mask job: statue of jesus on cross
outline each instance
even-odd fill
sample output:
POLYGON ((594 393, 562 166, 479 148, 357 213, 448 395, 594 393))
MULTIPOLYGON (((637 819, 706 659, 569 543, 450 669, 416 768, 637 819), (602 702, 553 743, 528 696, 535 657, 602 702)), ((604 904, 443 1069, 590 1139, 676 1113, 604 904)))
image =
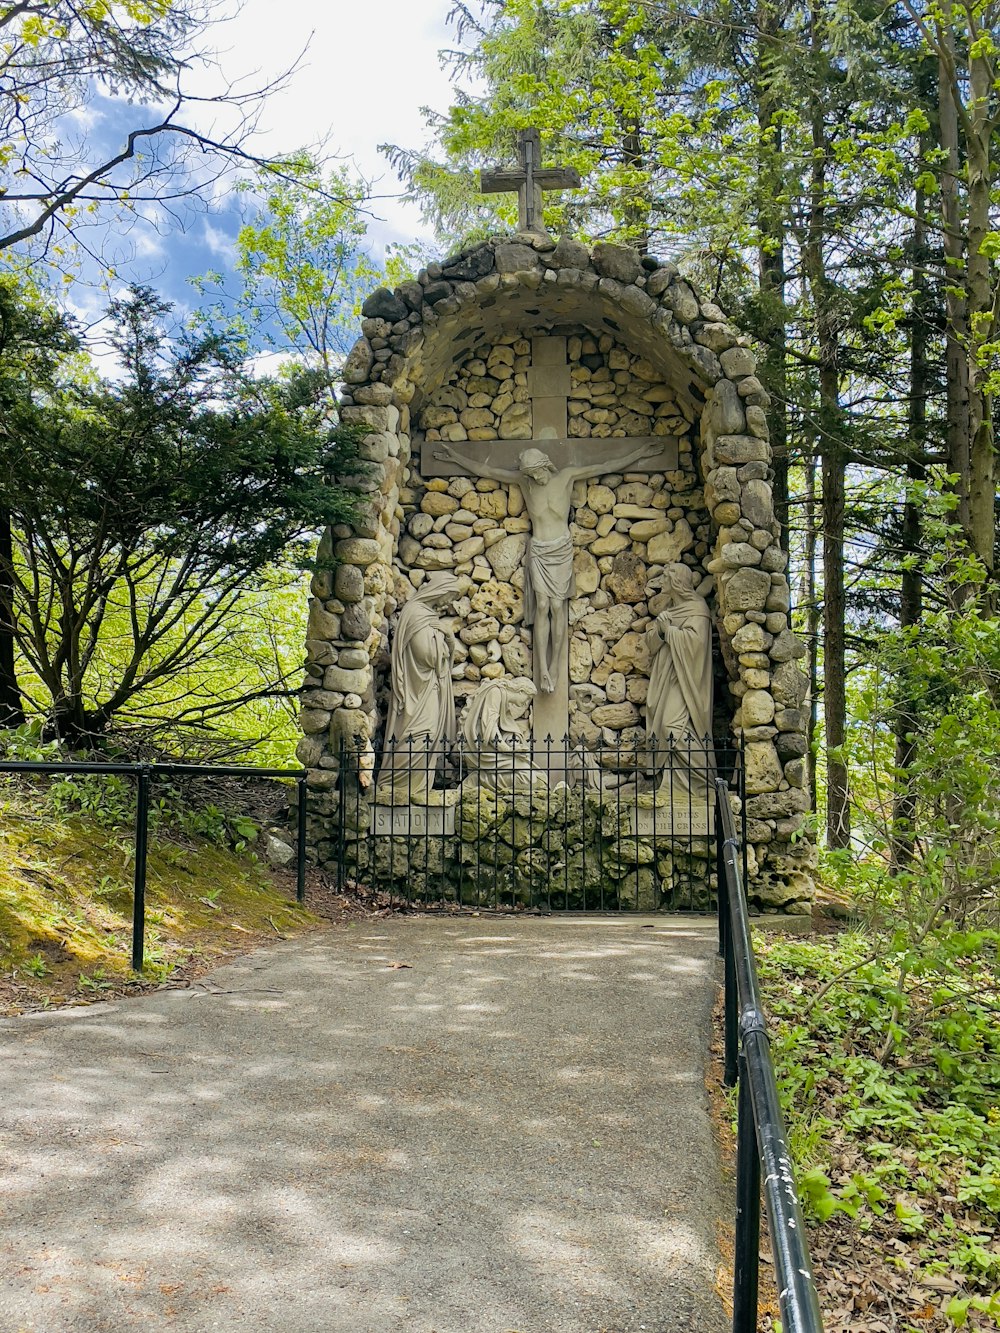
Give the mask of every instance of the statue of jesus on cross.
POLYGON ((648 439, 626 451, 605 456, 597 463, 558 469, 547 454, 536 448, 523 449, 518 458, 518 470, 505 469, 463 453, 446 444, 434 449, 435 459, 459 464, 475 476, 520 485, 532 527, 525 559, 525 626, 535 626, 535 672, 537 688, 546 694, 555 691, 555 668, 565 650, 568 632, 568 603, 574 594, 573 575, 573 546, 569 530, 572 488, 575 482, 622 469, 650 453, 648 439))

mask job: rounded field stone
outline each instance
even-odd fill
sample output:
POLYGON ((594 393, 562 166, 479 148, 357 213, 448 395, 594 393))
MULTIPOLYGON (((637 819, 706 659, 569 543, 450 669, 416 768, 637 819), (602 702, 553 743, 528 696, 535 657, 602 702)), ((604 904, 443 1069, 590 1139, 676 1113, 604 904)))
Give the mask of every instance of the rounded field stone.
POLYGON ((346 564, 366 567, 378 559, 380 552, 379 543, 373 539, 355 537, 340 540, 335 545, 335 555, 337 560, 346 564))
POLYGON ((360 568, 355 565, 338 565, 333 576, 333 591, 340 600, 350 604, 354 601, 360 601, 364 594, 364 576, 360 568))
POLYGON ((356 642, 363 642, 368 638, 372 628, 369 616, 363 604, 359 602, 347 606, 341 617, 340 638, 356 642))

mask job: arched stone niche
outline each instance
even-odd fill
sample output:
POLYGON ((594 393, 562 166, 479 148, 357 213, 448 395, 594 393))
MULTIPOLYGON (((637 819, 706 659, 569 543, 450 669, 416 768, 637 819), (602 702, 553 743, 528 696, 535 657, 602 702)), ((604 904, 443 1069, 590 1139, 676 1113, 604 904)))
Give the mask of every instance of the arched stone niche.
POLYGON ((523 235, 484 242, 433 265, 393 292, 379 288, 363 306, 362 335, 345 361, 342 417, 370 428, 361 452, 371 465, 360 522, 328 532, 321 548, 336 566, 313 577, 299 758, 310 771, 310 840, 321 862, 335 860, 337 756, 342 739, 368 752, 383 723, 389 635, 406 596, 433 570, 447 569, 467 579, 455 686, 459 706, 484 678, 530 674, 531 632, 520 625, 524 543, 529 526, 518 487, 466 476, 436 476, 428 461, 439 439, 472 451, 484 440, 533 440, 533 405, 528 389, 534 339, 564 339, 569 373, 568 436, 616 448, 623 436, 658 435, 676 442, 676 466, 656 473, 609 472, 577 486, 571 530, 576 551, 577 597, 570 607, 570 736, 590 741, 644 727, 646 666, 641 653, 642 631, 660 608, 645 585, 668 562, 689 564, 714 611, 719 645, 717 723, 745 736, 752 897, 767 906, 805 910, 811 891, 804 703, 808 681, 796 662, 804 652, 789 628, 789 586, 772 501, 765 391, 756 376, 753 352, 717 306, 702 301, 674 267, 621 247, 523 235))

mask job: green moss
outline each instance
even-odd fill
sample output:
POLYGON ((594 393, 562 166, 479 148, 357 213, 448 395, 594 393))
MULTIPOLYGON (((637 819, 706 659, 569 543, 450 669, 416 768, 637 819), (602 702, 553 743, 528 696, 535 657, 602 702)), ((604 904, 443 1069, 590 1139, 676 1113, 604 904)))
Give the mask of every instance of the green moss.
MULTIPOLYGON (((0 975, 9 1003, 56 1001, 130 979, 134 861, 131 835, 99 826, 84 816, 55 817, 40 804, 9 790, 0 795, 0 975)), ((147 977, 161 978, 193 958, 218 956, 257 938, 290 934, 313 925, 315 918, 296 904, 252 855, 198 840, 171 841, 160 831, 150 842, 147 876, 147 977)))
POLYGON ((416 902, 458 901, 466 905, 641 910, 710 910, 714 901, 714 864, 708 860, 706 838, 636 836, 628 809, 576 792, 550 793, 538 789, 503 797, 484 789, 465 793, 457 809, 455 833, 426 837, 377 837, 344 843, 344 863, 350 875, 376 889, 416 902))

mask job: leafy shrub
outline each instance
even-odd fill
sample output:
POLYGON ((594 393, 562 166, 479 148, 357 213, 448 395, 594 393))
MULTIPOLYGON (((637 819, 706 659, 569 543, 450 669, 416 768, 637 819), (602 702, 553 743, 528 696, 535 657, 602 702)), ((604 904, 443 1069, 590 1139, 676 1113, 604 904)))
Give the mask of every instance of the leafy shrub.
POLYGON ((878 1225, 915 1250, 915 1268, 926 1274, 950 1272, 966 1289, 947 1309, 954 1328, 1000 1313, 1000 1153, 1000 967, 1000 931, 954 929, 946 926, 925 932, 915 945, 906 926, 884 936, 857 930, 830 942, 761 938, 756 941, 772 1025, 772 1044, 806 1213, 819 1226, 841 1216, 862 1229, 878 1225))

